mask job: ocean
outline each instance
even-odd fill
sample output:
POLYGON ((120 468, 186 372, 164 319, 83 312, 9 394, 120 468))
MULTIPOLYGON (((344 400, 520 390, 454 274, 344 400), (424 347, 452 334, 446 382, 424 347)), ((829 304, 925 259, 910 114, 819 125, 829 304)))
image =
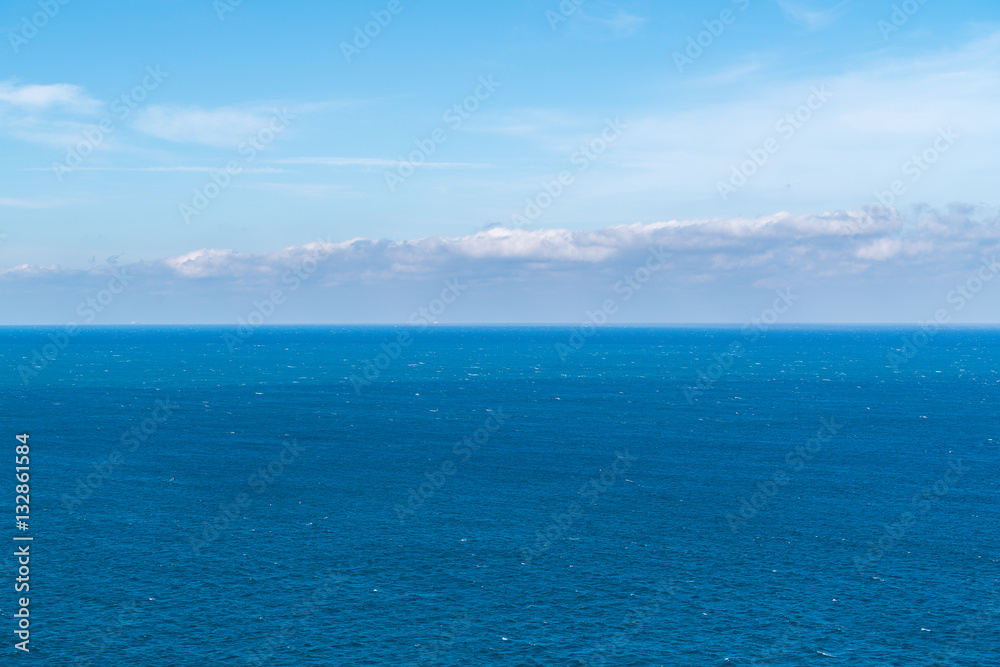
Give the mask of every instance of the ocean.
POLYGON ((107 327, 65 334, 55 327, 0 328, 0 350, 7 368, 0 397, 7 454, 8 551, 0 607, 5 664, 133 666, 215 665, 790 666, 944 665, 985 667, 1000 664, 1000 509, 997 443, 1000 337, 997 329, 831 328, 826 329, 482 327, 268 327, 242 332, 222 327, 107 327), (29 434, 31 511, 26 530, 16 529, 14 468, 18 434, 29 434), (15 593, 15 546, 30 544, 30 592, 15 593), (30 655, 14 649, 21 596, 30 598, 30 655))

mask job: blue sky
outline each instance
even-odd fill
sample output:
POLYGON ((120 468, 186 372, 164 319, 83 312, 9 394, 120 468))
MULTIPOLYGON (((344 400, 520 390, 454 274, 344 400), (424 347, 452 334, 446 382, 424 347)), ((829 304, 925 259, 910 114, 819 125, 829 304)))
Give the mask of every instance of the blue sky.
MULTIPOLYGON (((63 322, 76 316, 76 304, 106 281, 109 259, 144 276, 103 313, 100 322, 232 322, 306 246, 319 240, 366 259, 319 270, 306 295, 272 321, 401 321, 450 277, 463 275, 483 289, 442 319, 456 321, 572 321, 651 245, 670 247, 677 263, 652 279, 647 302, 621 315, 623 321, 742 321, 770 301, 778 284, 794 284, 817 297, 795 317, 807 321, 918 321, 997 246, 996 158, 1000 142, 1000 6, 986 2, 821 2, 801 0, 742 0, 707 3, 514 0, 504 3, 383 2, 278 4, 261 0, 156 0, 128 4, 14 0, 0 9, 0 242, 0 290, 21 310, 3 315, 7 323, 63 322), (888 207, 846 244, 830 236, 828 213, 846 220, 878 201, 888 207), (590 253, 598 237, 608 252, 590 253)), ((957 320, 990 321, 995 298, 986 290, 957 320)))

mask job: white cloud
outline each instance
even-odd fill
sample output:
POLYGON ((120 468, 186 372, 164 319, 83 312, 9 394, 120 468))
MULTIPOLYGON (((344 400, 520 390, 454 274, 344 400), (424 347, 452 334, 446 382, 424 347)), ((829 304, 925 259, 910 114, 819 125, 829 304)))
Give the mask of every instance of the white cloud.
POLYGON ((194 143, 220 147, 233 147, 267 127, 274 111, 265 109, 245 109, 229 107, 210 109, 157 105, 153 105, 139 111, 133 124, 136 129, 151 136, 175 142, 194 143))
MULTIPOLYGON (((763 217, 661 222, 615 226, 593 231, 507 229, 498 227, 461 237, 432 237, 403 241, 360 239, 338 242, 316 242, 332 254, 323 271, 323 279, 337 284, 460 275, 491 283, 556 274, 575 277, 583 284, 606 271, 614 271, 641 263, 653 247, 672 254, 672 279, 680 283, 747 284, 763 280, 807 280, 830 279, 882 271, 949 273, 1000 248, 1000 216, 984 211, 980 220, 970 211, 926 212, 915 225, 906 225, 894 210, 879 210, 800 215, 781 213, 763 217)), ((243 283, 257 279, 267 281, 300 260, 310 249, 295 247, 263 254, 207 249, 165 260, 159 265, 177 277, 237 279, 243 283)))
POLYGON ((83 131, 94 126, 88 122, 82 122, 73 116, 92 115, 100 110, 101 103, 87 96, 81 87, 69 84, 31 85, 18 85, 11 81, 1 81, 0 86, 0 130, 4 134, 23 141, 61 147, 80 140, 83 131))
POLYGON ((755 77, 756 86, 740 88, 739 96, 726 102, 667 112, 655 111, 622 117, 629 127, 611 152, 593 167, 605 196, 658 196, 669 201, 719 199, 717 184, 728 181, 735 166, 748 159, 748 151, 759 149, 767 138, 777 138, 780 148, 737 194, 731 195, 732 210, 766 210, 794 206, 807 210, 825 207, 848 208, 871 204, 875 189, 887 190, 895 179, 904 179, 909 188, 901 202, 930 201, 940 206, 953 200, 984 201, 991 191, 992 156, 1000 149, 1000 63, 1000 37, 999 33, 956 51, 900 60, 881 58, 860 69, 822 79, 788 81, 755 77), (915 188, 903 169, 912 156, 932 145, 939 130, 951 126, 961 137, 952 149, 928 170, 915 188), (790 138, 776 128, 777 123, 806 102, 812 88, 824 84, 833 96, 790 138))
POLYGON ((622 37, 632 35, 647 19, 629 13, 619 8, 615 8, 613 11, 605 12, 604 15, 596 15, 585 10, 582 13, 582 17, 585 21, 600 26, 611 33, 614 37, 622 37))
POLYGON ((744 81, 750 76, 759 72, 764 68, 764 65, 759 61, 755 55, 751 54, 744 57, 744 62, 734 65, 727 69, 701 76, 693 78, 691 82, 707 86, 712 86, 729 85, 744 81))
POLYGON ((828 9, 814 9, 797 0, 778 0, 778 4, 790 18, 812 30, 818 29, 826 26, 833 22, 842 15, 845 7, 849 4, 849 0, 844 1, 828 9))
POLYGON ((251 185, 237 186, 259 190, 266 190, 286 196, 306 198, 325 198, 333 196, 355 195, 359 194, 345 186, 330 184, 289 183, 262 182, 251 185))
MULTIPOLYGON (((73 171, 116 172, 181 172, 214 173, 219 171, 219 166, 154 166, 150 167, 76 167, 73 171)), ((243 168, 240 173, 248 173, 271 174, 284 173, 288 170, 271 167, 257 167, 253 168, 243 168)), ((44 168, 40 167, 23 168, 24 171, 52 171, 51 167, 44 168)))
MULTIPOLYGON (((414 309, 439 293, 444 280, 461 280, 472 293, 449 317, 449 321, 521 322, 572 321, 607 298, 622 298, 613 288, 625 276, 632 276, 656 254, 663 263, 619 322, 741 322, 774 298, 770 290, 792 286, 806 297, 794 321, 914 321, 943 306, 946 294, 985 266, 1000 273, 1000 213, 957 205, 941 211, 926 210, 910 221, 892 210, 840 212, 809 215, 782 213, 761 217, 679 220, 614 226, 592 231, 495 229, 458 237, 441 236, 399 241, 358 238, 342 241, 325 240, 262 253, 208 247, 155 261, 137 262, 120 267, 134 278, 118 314, 126 322, 138 319, 129 309, 155 321, 219 322, 222 303, 233 315, 222 322, 246 314, 247 304, 281 288, 290 298, 295 272, 310 264, 307 284, 282 313, 282 322, 402 322, 414 309)), ((26 294, 67 294, 100 284, 102 275, 89 271, 22 265, 0 270, 0 293, 11 298, 26 294)), ((964 318, 993 321, 1000 295, 991 285, 991 296, 983 296, 964 318)))
POLYGON ((384 280, 459 273, 487 281, 501 281, 527 273, 567 272, 581 276, 639 262, 654 247, 673 254, 674 278, 723 283, 767 280, 779 275, 796 275, 806 279, 854 275, 896 259, 896 267, 949 271, 1000 247, 1000 215, 956 207, 945 211, 926 211, 915 225, 906 225, 895 210, 856 211, 803 215, 784 212, 756 218, 728 218, 705 220, 675 220, 644 224, 620 225, 593 231, 557 229, 526 230, 497 227, 471 235, 395 241, 360 238, 341 242, 325 241, 259 254, 223 249, 202 249, 142 265, 142 274, 189 279, 236 279, 242 283, 269 280, 319 247, 329 251, 331 258, 323 272, 326 278, 333 281, 384 280))
POLYGON ((0 278, 5 278, 28 279, 42 277, 48 277, 57 275, 62 272, 57 265, 40 266, 25 264, 7 268, 0 268, 0 278))
MULTIPOLYGON (((372 167, 395 167, 411 164, 407 162, 398 160, 375 158, 331 157, 297 157, 274 160, 275 164, 293 164, 323 166, 349 166, 372 167)), ((460 167, 467 168, 485 168, 493 165, 478 163, 444 162, 423 162, 419 166, 434 168, 460 167)))
MULTIPOLYGON (((558 109, 542 108, 521 108, 494 114, 486 113, 475 131, 491 133, 514 137, 529 137, 539 142, 543 142, 564 132, 568 128, 579 133, 595 123, 592 118, 584 118, 558 109)), ((550 139, 548 146, 561 146, 562 142, 557 143, 550 139)))
POLYGON ((580 6, 571 14, 571 23, 573 32, 580 36, 601 41, 631 36, 646 22, 645 18, 632 14, 620 7, 610 2, 604 0, 600 2, 591 1, 585 4, 575 3, 580 6))
MULTIPOLYGON (((231 250, 202 249, 179 256, 166 259, 161 263, 181 277, 195 278, 212 276, 224 274, 240 275, 251 266, 249 260, 251 256, 244 253, 238 253, 231 250)), ((255 270, 267 272, 267 268, 259 263, 255 270)))
POLYGON ((100 106, 99 102, 87 96, 81 87, 69 84, 57 84, 43 85, 33 84, 17 86, 13 81, 2 81, 0 85, 0 103, 32 111, 38 111, 53 108, 58 108, 79 113, 86 113, 93 112, 100 106))
POLYGON ((35 209, 53 208, 62 205, 57 203, 46 201, 29 200, 16 198, 0 197, 0 206, 12 207, 12 208, 35 209))
POLYGON ((862 259, 868 259, 878 261, 884 261, 898 255, 902 248, 902 242, 898 239, 890 239, 882 238, 858 249, 857 256, 862 259))

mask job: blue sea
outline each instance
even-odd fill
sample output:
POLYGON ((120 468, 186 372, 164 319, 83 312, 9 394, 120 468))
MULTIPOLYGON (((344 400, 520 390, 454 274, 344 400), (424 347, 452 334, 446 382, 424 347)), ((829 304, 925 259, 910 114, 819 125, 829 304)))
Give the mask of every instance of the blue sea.
POLYGON ((739 328, 605 328, 583 334, 564 327, 276 327, 244 332, 215 327, 126 327, 86 329, 63 339, 61 328, 0 328, 0 351, 6 366, 0 400, 9 524, 0 609, 3 664, 133 666, 221 665, 776 666, 995 666, 1000 664, 1000 515, 998 443, 1000 330, 950 329, 917 335, 909 328, 784 328, 750 334, 739 328), (26 532, 14 526, 14 457, 19 433, 29 433, 31 513, 26 532), (20 596, 30 596, 30 655, 14 649, 20 596), (15 545, 30 544, 30 593, 15 593, 15 545))

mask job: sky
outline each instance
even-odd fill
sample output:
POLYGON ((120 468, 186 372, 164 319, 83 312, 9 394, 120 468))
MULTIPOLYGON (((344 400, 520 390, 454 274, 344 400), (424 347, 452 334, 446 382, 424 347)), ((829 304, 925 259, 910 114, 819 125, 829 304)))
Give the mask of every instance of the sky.
POLYGON ((266 323, 577 323, 604 318, 608 324, 746 323, 785 298, 781 323, 921 323, 943 314, 948 323, 995 323, 1000 285, 991 283, 1000 246, 996 161, 1000 137, 1000 7, 995 2, 760 0, 704 2, 547 0, 471 3, 398 0, 280 3, 261 0, 146 0, 140 3, 11 0, 0 9, 0 292, 6 304, 0 324, 237 323, 252 317, 266 323))

